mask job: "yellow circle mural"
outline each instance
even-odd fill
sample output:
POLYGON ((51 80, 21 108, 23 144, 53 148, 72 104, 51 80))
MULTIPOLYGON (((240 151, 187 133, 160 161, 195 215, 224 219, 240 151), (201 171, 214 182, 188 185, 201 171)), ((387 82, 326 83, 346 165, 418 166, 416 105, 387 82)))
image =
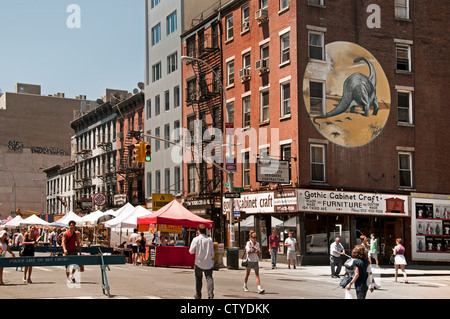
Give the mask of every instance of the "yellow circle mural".
POLYGON ((326 61, 312 60, 308 63, 304 76, 303 87, 304 102, 311 120, 320 133, 331 142, 346 147, 357 147, 365 145, 374 140, 382 131, 389 117, 391 101, 389 84, 385 74, 379 63, 371 53, 357 44, 346 42, 334 42, 325 46, 326 61))

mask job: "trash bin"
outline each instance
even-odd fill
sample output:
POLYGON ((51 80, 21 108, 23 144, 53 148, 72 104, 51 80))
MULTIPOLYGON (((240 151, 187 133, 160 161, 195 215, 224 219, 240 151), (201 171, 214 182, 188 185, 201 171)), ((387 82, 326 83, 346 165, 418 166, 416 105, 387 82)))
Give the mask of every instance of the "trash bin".
POLYGON ((227 249, 227 268, 230 269, 239 269, 239 248, 235 247, 230 247, 228 248, 227 249))

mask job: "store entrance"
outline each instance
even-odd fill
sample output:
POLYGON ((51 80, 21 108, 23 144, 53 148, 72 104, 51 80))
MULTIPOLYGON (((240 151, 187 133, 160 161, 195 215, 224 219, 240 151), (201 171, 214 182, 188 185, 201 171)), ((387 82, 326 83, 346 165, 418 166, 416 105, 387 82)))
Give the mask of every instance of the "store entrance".
POLYGON ((371 232, 372 234, 373 232, 378 240, 378 247, 379 257, 388 257, 391 255, 392 251, 396 244, 396 238, 404 238, 403 225, 403 218, 389 218, 372 216, 366 217, 356 217, 356 244, 360 244, 359 236, 364 235, 370 239, 371 232))

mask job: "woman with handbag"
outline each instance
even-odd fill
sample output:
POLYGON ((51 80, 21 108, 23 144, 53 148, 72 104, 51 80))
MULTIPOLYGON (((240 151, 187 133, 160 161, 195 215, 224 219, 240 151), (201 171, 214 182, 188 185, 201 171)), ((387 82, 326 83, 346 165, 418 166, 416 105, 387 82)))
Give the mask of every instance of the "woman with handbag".
POLYGON ((248 278, 252 269, 254 269, 255 274, 256 278, 256 282, 258 287, 258 293, 261 294, 265 292, 265 290, 261 288, 260 282, 259 271, 259 256, 261 252, 260 244, 256 240, 256 231, 250 231, 250 239, 247 243, 245 249, 247 256, 246 261, 247 263, 243 289, 246 293, 249 291, 247 286, 248 278))
MULTIPOLYGON (((37 243, 37 239, 35 234, 36 230, 36 226, 31 226, 28 232, 24 234, 24 238, 22 243, 23 247, 22 254, 23 257, 34 257, 35 253, 35 247, 37 243)), ((24 269, 24 273, 23 282, 26 283, 32 283, 31 279, 32 269, 34 267, 25 267, 24 269)))

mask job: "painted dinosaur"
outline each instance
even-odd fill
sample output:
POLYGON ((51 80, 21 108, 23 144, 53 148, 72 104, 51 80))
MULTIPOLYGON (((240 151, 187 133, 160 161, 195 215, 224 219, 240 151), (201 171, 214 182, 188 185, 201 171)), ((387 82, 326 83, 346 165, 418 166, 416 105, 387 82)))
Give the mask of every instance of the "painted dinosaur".
POLYGON ((370 106, 373 106, 373 115, 378 115, 379 106, 376 95, 376 72, 371 62, 367 59, 363 57, 359 57, 353 61, 355 62, 364 61, 369 66, 370 72, 369 76, 359 73, 355 73, 349 76, 345 81, 343 87, 343 93, 342 98, 336 106, 337 107, 324 115, 316 116, 313 121, 316 124, 320 127, 320 123, 315 122, 319 119, 323 119, 336 116, 343 113, 349 109, 351 113, 355 113, 355 106, 362 105, 364 112, 364 116, 368 117, 370 106))

